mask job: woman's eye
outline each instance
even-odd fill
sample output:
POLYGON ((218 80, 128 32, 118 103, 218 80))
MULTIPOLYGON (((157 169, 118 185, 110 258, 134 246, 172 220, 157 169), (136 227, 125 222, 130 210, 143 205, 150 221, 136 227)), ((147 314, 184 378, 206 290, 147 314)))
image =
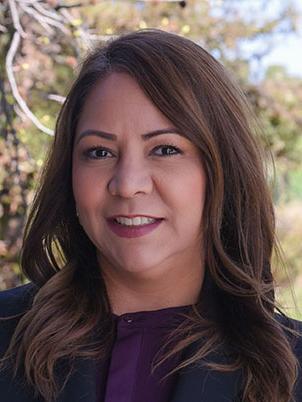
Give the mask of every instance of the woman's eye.
POLYGON ((105 159, 113 157, 113 156, 112 152, 104 148, 99 148, 95 147, 89 149, 84 152, 85 157, 89 158, 90 159, 105 159))
POLYGON ((154 152, 156 155, 161 156, 169 156, 178 154, 182 154, 182 151, 178 148, 176 146, 168 145, 162 145, 155 147, 154 152))
MULTIPOLYGON (((109 150, 105 148, 101 147, 94 147, 88 149, 83 152, 85 158, 95 160, 101 160, 110 158, 114 157, 113 153, 109 150)), ((166 144, 164 145, 160 145, 154 148, 153 153, 157 156, 163 157, 175 155, 184 153, 177 147, 172 145, 168 145, 166 144)))

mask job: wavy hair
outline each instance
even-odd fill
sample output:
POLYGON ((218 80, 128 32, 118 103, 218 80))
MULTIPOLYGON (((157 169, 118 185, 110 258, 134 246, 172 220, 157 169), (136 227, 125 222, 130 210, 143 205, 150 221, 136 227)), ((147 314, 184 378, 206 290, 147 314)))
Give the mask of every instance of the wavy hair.
POLYGON ((287 402, 292 401, 298 366, 286 328, 276 317, 276 310, 283 314, 276 304, 271 266, 272 251, 276 246, 274 213, 265 173, 263 153, 255 136, 256 128, 255 120, 242 92, 220 63, 196 43, 177 35, 157 30, 143 30, 121 36, 95 48, 86 58, 61 110, 57 121, 54 139, 29 216, 25 232, 21 259, 22 271, 37 288, 31 307, 22 315, 3 360, 13 357, 15 373, 23 364, 26 381, 47 401, 54 400, 59 391, 55 376, 56 365, 63 359, 73 359, 78 356, 96 358, 104 356, 113 336, 113 324, 110 318, 110 306, 102 274, 96 258, 96 250, 77 220, 71 180, 73 144, 77 123, 87 96, 97 80, 104 78, 112 72, 126 72, 136 80, 144 92, 167 118, 199 148, 207 178, 206 196, 203 222, 206 275, 210 290, 211 311, 207 311, 203 302, 205 287, 201 289, 199 300, 185 322, 178 330, 179 340, 154 367, 173 354, 186 348, 201 338, 206 340, 191 357, 182 361, 173 372, 203 359, 224 344, 230 352, 231 362, 224 365, 208 361, 208 368, 225 371, 242 369, 244 374, 242 397, 243 402, 287 402))

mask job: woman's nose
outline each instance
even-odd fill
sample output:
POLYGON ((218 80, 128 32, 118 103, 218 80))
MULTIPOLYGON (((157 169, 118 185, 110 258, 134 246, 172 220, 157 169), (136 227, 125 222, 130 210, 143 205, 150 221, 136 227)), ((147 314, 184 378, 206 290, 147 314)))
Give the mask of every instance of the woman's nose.
POLYGON ((108 184, 108 189, 111 195, 118 196, 126 198, 131 198, 138 194, 151 194, 153 187, 153 183, 149 167, 144 162, 132 157, 133 158, 126 158, 117 165, 115 170, 108 184))

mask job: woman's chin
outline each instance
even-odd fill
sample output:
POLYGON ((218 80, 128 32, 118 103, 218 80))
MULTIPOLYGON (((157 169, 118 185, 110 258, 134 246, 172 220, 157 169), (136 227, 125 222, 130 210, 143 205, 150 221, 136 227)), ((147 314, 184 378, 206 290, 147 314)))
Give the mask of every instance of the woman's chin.
POLYGON ((119 270, 123 272, 124 274, 128 274, 132 276, 136 276, 138 278, 144 278, 148 279, 157 277, 162 271, 162 265, 159 260, 154 261, 146 260, 142 261, 138 261, 137 259, 133 261, 124 261, 124 263, 119 265, 119 270))

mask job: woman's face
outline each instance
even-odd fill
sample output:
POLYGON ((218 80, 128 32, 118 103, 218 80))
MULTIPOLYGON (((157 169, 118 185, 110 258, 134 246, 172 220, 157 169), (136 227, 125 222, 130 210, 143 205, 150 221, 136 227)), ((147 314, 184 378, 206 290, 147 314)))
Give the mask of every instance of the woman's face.
POLYGON ((96 247, 100 263, 122 275, 127 273, 149 276, 161 274, 180 266, 185 270, 190 270, 193 265, 201 261, 201 232, 206 180, 202 164, 197 147, 176 130, 172 123, 159 111, 131 77, 124 73, 113 73, 105 79, 98 82, 87 97, 77 128, 73 153, 73 191, 81 225, 96 247), (137 217, 153 218, 147 221, 137 217))

